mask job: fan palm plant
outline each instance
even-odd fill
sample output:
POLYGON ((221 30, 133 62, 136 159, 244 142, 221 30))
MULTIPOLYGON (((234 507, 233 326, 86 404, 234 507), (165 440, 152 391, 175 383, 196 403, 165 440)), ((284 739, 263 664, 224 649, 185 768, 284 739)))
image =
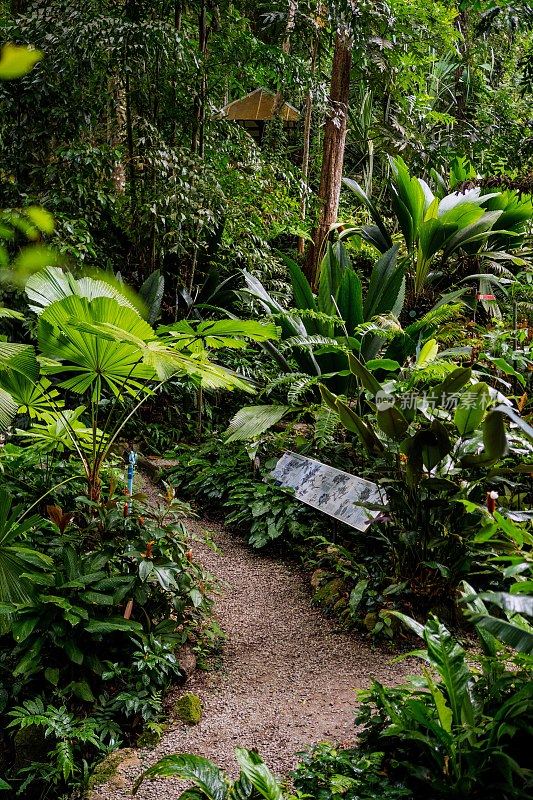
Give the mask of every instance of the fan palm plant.
POLYGON ((276 337, 276 326, 250 322, 228 321, 205 323, 200 331, 191 326, 184 339, 179 323, 175 332, 171 326, 157 333, 136 309, 135 297, 126 288, 122 294, 113 282, 86 277, 79 280, 55 267, 36 272, 27 282, 26 291, 32 307, 38 314, 37 330, 41 369, 46 379, 40 379, 34 348, 13 344, 0 375, 4 413, 0 421, 7 425, 18 408, 30 409, 29 400, 39 401, 41 416, 45 419, 41 430, 30 430, 27 435, 37 437, 43 444, 60 441, 66 447, 68 439, 81 460, 88 483, 90 498, 97 500, 100 493, 100 472, 103 463, 124 426, 147 398, 170 378, 186 377, 201 387, 251 390, 251 385, 236 374, 210 361, 206 350, 215 346, 243 346, 247 340, 265 340, 276 337), (85 405, 79 405, 75 414, 62 410, 57 393, 60 389, 79 396, 85 405), (50 412, 43 410, 44 397, 52 407, 50 412), (85 413, 89 419, 87 427, 79 419, 85 413))

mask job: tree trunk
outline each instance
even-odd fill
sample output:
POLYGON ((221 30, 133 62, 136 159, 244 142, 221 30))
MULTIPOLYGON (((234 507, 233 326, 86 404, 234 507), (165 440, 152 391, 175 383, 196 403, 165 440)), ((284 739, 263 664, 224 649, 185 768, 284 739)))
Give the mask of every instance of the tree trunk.
POLYGON ((130 77, 128 73, 125 74, 125 109, 126 137, 128 157, 128 170, 130 186, 130 201, 132 210, 136 210, 137 200, 136 173, 135 166, 135 154, 133 130, 130 77))
MULTIPOLYGON (((290 41, 291 35, 295 27, 297 10, 298 10, 298 0, 288 0, 287 20, 282 45, 282 52, 287 55, 290 53, 290 41)), ((279 87, 273 104, 272 119, 276 118, 280 113, 284 103, 283 91, 279 87)))
MULTIPOLYGON (((108 93, 109 101, 107 121, 107 142, 110 147, 121 147, 126 142, 126 104, 125 89, 118 76, 114 74, 108 78, 108 93)), ((115 163, 113 170, 113 182, 117 193, 124 194, 126 185, 126 170, 123 158, 119 158, 115 163)))
POLYGON ((326 240, 332 224, 336 221, 338 209, 342 177, 347 123, 347 116, 349 96, 351 60, 351 40, 347 31, 339 31, 336 36, 332 68, 329 110, 324 132, 323 151, 320 185, 318 196, 322 204, 319 221, 313 235, 313 242, 309 251, 306 267, 306 273, 311 285, 316 286, 318 267, 326 240))
POLYGON ((207 91, 207 68, 205 62, 207 48, 208 32, 206 12, 206 0, 202 0, 198 20, 198 43, 199 51, 202 56, 200 81, 195 102, 195 115, 192 139, 192 153, 198 153, 203 159, 204 153, 205 123, 205 107, 207 91))
MULTIPOLYGON (((306 218, 307 208, 308 186, 310 153, 313 101, 312 86, 310 86, 306 99, 303 132, 303 146, 301 176, 302 176, 302 193, 300 207, 301 220, 304 222, 306 218)), ((311 52, 311 80, 314 80, 318 51, 319 37, 317 31, 313 37, 311 52)), ((298 252, 303 255, 305 248, 305 241, 303 237, 299 237, 298 242, 298 252)))

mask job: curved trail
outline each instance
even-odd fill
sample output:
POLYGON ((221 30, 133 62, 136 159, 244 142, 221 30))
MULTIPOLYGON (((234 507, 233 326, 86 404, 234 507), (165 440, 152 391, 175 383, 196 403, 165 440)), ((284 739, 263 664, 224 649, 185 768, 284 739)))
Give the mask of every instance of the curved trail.
MULTIPOLYGON (((335 630, 335 623, 310 605, 310 593, 303 575, 294 565, 283 563, 251 550, 237 535, 231 534, 221 526, 208 525, 220 552, 216 553, 198 543, 193 545, 194 554, 222 584, 221 594, 216 598, 216 616, 226 635, 222 670, 209 673, 195 672, 184 689, 199 694, 204 704, 203 720, 197 726, 188 727, 173 719, 160 744, 153 750, 139 750, 139 756, 144 767, 169 754, 185 751, 209 757, 232 774, 237 773, 233 752, 236 745, 257 749, 274 772, 282 776, 296 764, 295 754, 309 744, 325 740, 347 744, 354 743, 355 688, 366 688, 374 677, 386 684, 400 683, 409 669, 408 662, 390 665, 390 657, 381 647, 373 648, 355 634, 349 635, 335 630)), ((141 800, 173 800, 179 796, 177 780, 145 781, 136 796, 141 800)), ((101 786, 91 797, 113 800, 131 796, 128 789, 101 786)), ((186 523, 191 531, 201 534, 202 524, 189 519, 186 523)), ((129 784, 130 775, 122 783, 129 784)))

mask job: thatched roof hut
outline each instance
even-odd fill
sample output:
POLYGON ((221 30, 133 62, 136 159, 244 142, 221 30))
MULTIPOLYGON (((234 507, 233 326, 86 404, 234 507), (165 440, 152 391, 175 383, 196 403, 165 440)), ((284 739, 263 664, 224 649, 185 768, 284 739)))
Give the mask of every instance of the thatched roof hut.
MULTIPOLYGON (((221 109, 217 117, 221 119, 234 120, 242 124, 257 142, 261 142, 264 130, 265 123, 273 117, 276 95, 268 89, 259 88, 250 93, 229 103, 221 109)), ((300 118, 300 114, 297 109, 284 101, 278 113, 285 124, 289 127, 293 127, 300 118)))

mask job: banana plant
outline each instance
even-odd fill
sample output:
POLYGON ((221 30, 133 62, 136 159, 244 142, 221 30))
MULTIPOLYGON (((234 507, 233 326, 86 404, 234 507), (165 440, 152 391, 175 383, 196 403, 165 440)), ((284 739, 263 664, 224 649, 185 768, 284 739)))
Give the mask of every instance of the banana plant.
MULTIPOLYGON (((398 227, 402 235, 415 296, 420 295, 430 283, 450 272, 450 260, 461 252, 483 260, 486 270, 474 269, 481 281, 488 281, 486 274, 496 267, 502 259, 516 265, 526 264, 517 252, 527 239, 527 227, 533 215, 532 198, 518 196, 516 192, 505 191, 482 194, 480 188, 473 188, 439 197, 439 190, 436 196, 424 180, 411 175, 401 156, 390 160, 392 173, 390 196, 398 227)), ((344 230, 341 236, 346 237, 358 234, 380 252, 384 253, 391 247, 392 237, 387 225, 374 203, 357 182, 349 178, 344 178, 344 183, 367 209, 372 219, 372 224, 344 230)))
POLYGON ((165 757, 144 772, 136 784, 133 792, 135 796, 143 780, 161 777, 176 778, 190 782, 194 785, 194 789, 187 789, 177 796, 183 800, 255 800, 259 797, 269 800, 282 800, 289 797, 283 792, 279 783, 261 758, 256 752, 242 748, 235 748, 235 754, 240 770, 238 778, 234 781, 209 759, 200 756, 184 753, 165 757))

